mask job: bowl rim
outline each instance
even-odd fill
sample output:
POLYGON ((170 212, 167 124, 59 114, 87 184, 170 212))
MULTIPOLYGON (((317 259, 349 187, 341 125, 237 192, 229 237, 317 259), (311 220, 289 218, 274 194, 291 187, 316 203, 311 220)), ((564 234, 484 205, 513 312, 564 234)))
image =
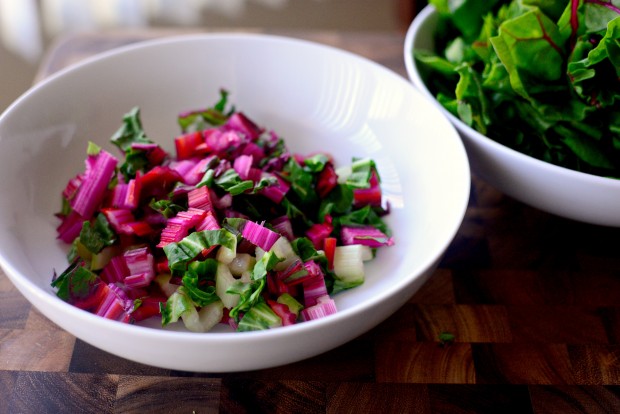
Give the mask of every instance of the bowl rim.
POLYGON ((435 7, 429 4, 422 9, 414 19, 407 30, 405 37, 404 48, 405 65, 409 77, 420 92, 432 101, 434 105, 439 107, 457 129, 478 143, 501 153, 507 156, 515 158, 529 167, 539 169, 551 174, 556 174, 570 179, 583 181, 584 183, 616 189, 620 189, 620 179, 600 176, 579 171, 547 162, 533 157, 508 147, 482 134, 459 119, 442 106, 426 86, 412 56, 413 49, 423 26, 431 19, 437 18, 438 13, 435 7))
MULTIPOLYGON (((445 239, 431 255, 420 262, 418 273, 414 275, 410 272, 397 283, 365 300, 363 306, 357 305, 337 312, 329 317, 288 326, 284 329, 246 332, 242 335, 236 332, 209 332, 198 334, 193 332, 159 329, 136 325, 125 324, 103 318, 77 308, 61 300, 50 292, 43 289, 11 265, 10 261, 0 251, 0 264, 9 278, 20 291, 26 290, 28 294, 39 298, 44 306, 51 307, 60 312, 68 312, 73 318, 95 327, 99 325, 122 334, 139 335, 151 339, 167 339, 176 338, 193 343, 228 344, 235 344, 255 340, 268 340, 297 335, 323 327, 328 328, 354 317, 362 311, 392 298, 436 265, 452 242, 464 219, 470 195, 470 186, 469 163, 464 146, 455 127, 446 120, 446 124, 454 131, 454 140, 455 147, 461 155, 462 169, 468 171, 459 186, 461 194, 461 205, 455 207, 445 239)), ((162 45, 189 42, 216 42, 222 40, 232 40, 240 42, 273 42, 321 49, 347 57, 381 72, 402 84, 403 88, 411 88, 410 93, 420 94, 408 80, 391 69, 363 56, 337 47, 308 40, 270 34, 230 32, 211 32, 207 33, 173 35, 140 41, 132 44, 117 47, 87 58, 61 69, 33 85, 12 103, 0 116, 0 124, 23 102, 48 85, 108 59, 146 48, 156 48, 162 45)))

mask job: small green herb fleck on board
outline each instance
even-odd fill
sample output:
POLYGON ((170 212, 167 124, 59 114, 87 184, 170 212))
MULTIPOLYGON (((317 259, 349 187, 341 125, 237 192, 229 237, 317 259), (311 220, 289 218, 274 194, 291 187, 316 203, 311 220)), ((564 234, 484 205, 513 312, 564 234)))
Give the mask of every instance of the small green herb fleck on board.
POLYGON ((441 347, 447 346, 454 342, 455 338, 455 334, 445 331, 444 331, 440 333, 438 337, 440 344, 441 347))

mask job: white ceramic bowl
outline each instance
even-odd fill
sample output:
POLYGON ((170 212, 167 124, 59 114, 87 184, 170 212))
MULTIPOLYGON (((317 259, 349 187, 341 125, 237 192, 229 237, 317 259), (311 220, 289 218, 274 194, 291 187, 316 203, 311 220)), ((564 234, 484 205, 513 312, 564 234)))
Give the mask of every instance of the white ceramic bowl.
POLYGON ((103 54, 57 74, 30 89, 0 117, 0 211, 0 262, 14 284, 43 314, 75 336, 99 348, 128 359, 165 368, 207 372, 250 370, 290 363, 322 353, 355 338, 391 315, 427 280, 460 226, 468 201, 470 177, 466 153, 455 129, 407 80, 366 59, 330 47, 287 38, 237 34, 213 34, 152 41, 103 54), (109 139, 120 125, 122 115, 137 104, 141 108, 143 124, 149 137, 172 151, 173 137, 179 133, 175 118, 179 111, 201 107, 217 102, 219 88, 229 89, 231 102, 259 123, 280 133, 293 151, 304 153, 325 149, 333 154, 338 165, 350 162, 351 156, 370 156, 376 160, 392 210, 387 222, 394 230, 395 246, 384 249, 368 267, 366 284, 335 297, 339 312, 327 318, 269 331, 239 333, 220 330, 204 334, 161 328, 158 320, 144 326, 128 325, 103 319, 59 301, 50 287, 53 269, 65 269, 67 247, 56 240, 54 213, 60 208, 60 193, 69 178, 83 169, 87 141, 91 140, 113 152, 109 139))
POLYGON ((443 112, 457 128, 464 142, 471 164, 472 172, 502 192, 522 202, 547 212, 567 218, 588 223, 615 227, 620 226, 620 180, 611 179, 578 172, 544 162, 511 149, 477 132, 442 107, 425 85, 412 54, 413 50, 433 50, 433 35, 439 15, 432 6, 426 6, 416 17, 410 26, 406 35, 404 50, 404 56, 407 72, 413 84, 443 112))

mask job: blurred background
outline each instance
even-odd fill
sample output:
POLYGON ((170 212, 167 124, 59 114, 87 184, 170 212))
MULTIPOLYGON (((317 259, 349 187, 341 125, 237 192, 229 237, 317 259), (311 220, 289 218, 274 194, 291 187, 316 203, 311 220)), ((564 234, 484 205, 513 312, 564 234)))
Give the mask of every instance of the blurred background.
POLYGON ((37 69, 47 50, 54 41, 75 33, 102 30, 134 30, 142 28, 176 28, 221 30, 254 29, 279 29, 359 31, 404 31, 416 6, 415 0, 0 0, 0 113, 31 85, 37 69))

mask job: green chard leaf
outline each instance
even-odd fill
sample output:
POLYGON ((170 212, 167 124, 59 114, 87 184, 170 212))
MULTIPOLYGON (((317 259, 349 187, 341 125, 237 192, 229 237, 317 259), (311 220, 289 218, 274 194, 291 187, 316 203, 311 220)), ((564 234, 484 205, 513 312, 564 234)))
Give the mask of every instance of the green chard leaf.
POLYGON ((214 179, 214 184, 221 188, 232 195, 238 195, 253 189, 254 185, 253 180, 242 180, 236 171, 232 168, 230 168, 221 175, 214 179))
POLYGON ((564 64, 563 39, 556 24, 536 8, 517 17, 503 22, 499 29, 499 34, 490 40, 498 56, 507 69, 513 89, 520 95, 528 99, 532 93, 540 92, 541 83, 559 81, 564 72, 564 64))
POLYGON ((109 225, 109 223, 104 214, 99 213, 93 223, 84 220, 81 231, 79 235, 79 240, 82 245, 88 249, 91 253, 96 254, 100 252, 105 247, 114 244, 116 240, 116 235, 109 225))
POLYGON ((609 22, 605 37, 587 35, 579 38, 572 56, 568 64, 568 74, 575 92, 586 102, 593 106, 600 108, 611 106, 620 101, 620 16, 609 22))
POLYGON ((52 287, 57 289, 57 296, 61 299, 68 302, 74 299, 84 298, 88 296, 96 284, 100 282, 99 277, 84 266, 86 266, 84 262, 76 260, 60 275, 54 278, 51 284, 52 287))
POLYGON ((235 110, 233 106, 227 110, 229 92, 223 89, 220 92, 220 98, 216 104, 211 107, 202 110, 183 113, 178 116, 177 120, 182 132, 185 133, 192 131, 198 131, 203 130, 209 127, 214 127, 223 125, 234 112, 235 110))
POLYGON ((322 171, 327 163, 329 162, 329 158, 324 154, 319 153, 304 159, 304 165, 307 169, 313 173, 317 173, 322 171))
POLYGON ((470 41, 476 38, 480 31, 482 23, 479 17, 484 15, 494 7, 498 0, 487 0, 483 1, 475 0, 462 0, 458 1, 448 0, 430 0, 429 3, 435 6, 439 12, 445 15, 449 15, 453 23, 463 34, 466 40, 470 41))
POLYGON ((303 262, 311 261, 311 260, 323 265, 325 268, 327 263, 327 259, 324 252, 317 251, 312 242, 308 238, 304 237, 299 237, 292 241, 291 245, 293 249, 303 262))
POLYGON ((226 229, 220 229, 218 230, 206 230, 192 233, 178 242, 170 243, 163 248, 169 263, 170 268, 173 273, 184 272, 187 267, 187 263, 193 260, 204 250, 214 246, 221 245, 226 247, 236 253, 237 240, 236 236, 226 229))
POLYGON ((263 330, 278 327, 282 325, 282 320, 267 304, 264 300, 261 300, 246 312, 239 322, 237 330, 241 332, 248 331, 263 330))
POLYGON ((215 291, 215 275, 217 270, 218 262, 213 259, 207 259, 203 261, 195 261, 190 263, 186 272, 182 279, 183 285, 188 296, 197 306, 202 307, 214 302, 220 300, 215 291))
POLYGON ((171 323, 175 323, 184 315, 195 311, 195 306, 185 288, 181 286, 169 297, 165 303, 160 303, 160 309, 162 320, 162 327, 163 327, 171 323))
POLYGON ((301 204, 305 204, 312 205, 316 203, 318 199, 315 189, 314 182, 315 178, 311 171, 302 167, 292 156, 285 165, 284 172, 289 174, 283 177, 290 183, 292 191, 301 204))
POLYGON ((120 167, 120 171, 124 176, 126 181, 135 177, 138 171, 144 171, 149 164, 146 151, 132 148, 132 144, 140 143, 145 144, 152 144, 153 142, 146 135, 143 129, 140 114, 140 108, 134 107, 131 111, 124 115, 122 125, 111 138, 112 143, 125 153, 125 161, 120 167))
POLYGON ((154 199, 149 203, 149 207, 158 212, 162 214, 164 217, 168 218, 175 217, 178 212, 187 210, 186 206, 175 204, 172 200, 164 199, 158 200, 154 199))
POLYGON ((266 285, 266 278, 260 278, 262 279, 252 281, 251 283, 236 282, 227 289, 226 293, 240 295, 239 303, 229 311, 229 315, 236 320, 239 321, 239 314, 248 312, 251 308, 261 300, 263 300, 261 295, 266 285))

